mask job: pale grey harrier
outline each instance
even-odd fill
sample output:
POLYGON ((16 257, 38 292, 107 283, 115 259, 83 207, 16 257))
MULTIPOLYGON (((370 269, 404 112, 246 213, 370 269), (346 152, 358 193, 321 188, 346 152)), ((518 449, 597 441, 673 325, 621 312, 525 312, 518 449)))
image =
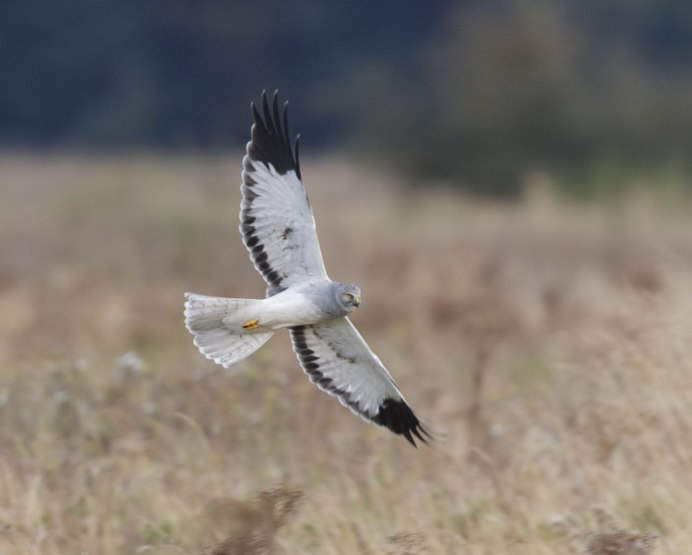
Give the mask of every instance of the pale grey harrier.
POLYGON ((220 298, 187 293, 185 307, 186 326, 194 336, 194 343, 206 357, 225 367, 241 361, 260 347, 280 328, 289 328, 294 350, 303 369, 318 387, 337 398, 355 414, 402 435, 415 446, 414 437, 424 442, 429 435, 406 402, 390 375, 346 316, 358 307, 361 299, 359 287, 334 282, 327 276, 318 242, 313 214, 301 180, 297 139, 293 150, 288 133, 286 104, 281 112, 276 92, 271 109, 264 92, 262 98, 262 116, 252 103, 253 124, 242 171, 240 229, 246 247, 256 268, 268 284, 266 298, 260 300, 220 298))

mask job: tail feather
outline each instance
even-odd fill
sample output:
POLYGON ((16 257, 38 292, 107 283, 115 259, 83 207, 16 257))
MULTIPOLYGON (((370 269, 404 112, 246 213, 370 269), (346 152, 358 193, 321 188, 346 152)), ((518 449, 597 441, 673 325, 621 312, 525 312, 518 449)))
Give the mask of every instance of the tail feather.
POLYGON ((234 320, 233 315, 252 307, 258 300, 244 299, 234 299, 215 297, 186 293, 185 312, 185 323, 187 328, 194 337, 194 343, 204 356, 225 367, 229 367, 234 364, 241 361, 261 347, 274 333, 273 331, 253 332, 247 332, 236 326, 231 327, 228 322, 234 320))

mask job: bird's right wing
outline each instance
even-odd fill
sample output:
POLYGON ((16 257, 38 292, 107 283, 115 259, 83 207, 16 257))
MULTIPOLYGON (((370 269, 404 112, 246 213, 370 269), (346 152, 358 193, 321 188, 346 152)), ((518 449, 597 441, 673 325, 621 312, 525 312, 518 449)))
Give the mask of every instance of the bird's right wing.
POLYGON ((246 247, 256 268, 268 284, 268 295, 276 294, 292 284, 314 277, 327 279, 326 273, 316 233, 315 223, 311 208, 301 180, 297 141, 294 152, 288 133, 286 105, 279 111, 278 94, 274 94, 271 110, 265 92, 262 96, 262 116, 253 103, 252 110, 254 123, 251 130, 251 140, 247 146, 247 153, 243 160, 240 230, 246 247))
POLYGON ((294 350, 302 367, 312 382, 325 392, 335 396, 354 413, 397 434, 403 435, 412 445, 416 446, 414 437, 425 443, 430 436, 408 405, 391 377, 379 359, 370 349, 356 329, 347 318, 338 318, 324 323, 291 328, 290 332, 294 350))

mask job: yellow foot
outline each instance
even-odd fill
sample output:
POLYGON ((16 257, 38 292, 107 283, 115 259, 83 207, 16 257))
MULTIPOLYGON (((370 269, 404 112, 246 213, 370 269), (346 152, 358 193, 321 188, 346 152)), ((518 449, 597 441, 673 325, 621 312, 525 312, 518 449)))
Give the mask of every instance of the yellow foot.
POLYGON ((253 320, 249 320, 242 324, 242 327, 247 330, 251 330, 257 328, 259 324, 258 320, 256 319, 251 319, 253 320))

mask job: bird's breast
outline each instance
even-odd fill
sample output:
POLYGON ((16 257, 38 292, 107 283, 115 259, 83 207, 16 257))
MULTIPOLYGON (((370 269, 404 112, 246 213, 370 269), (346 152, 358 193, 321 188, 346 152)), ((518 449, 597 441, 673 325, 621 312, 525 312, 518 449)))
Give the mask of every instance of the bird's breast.
POLYGON ((310 297, 310 296, 298 291, 292 291, 289 289, 271 297, 264 299, 262 308, 263 316, 260 320, 264 325, 275 329, 303 325, 314 324, 324 320, 327 315, 319 307, 310 297))

